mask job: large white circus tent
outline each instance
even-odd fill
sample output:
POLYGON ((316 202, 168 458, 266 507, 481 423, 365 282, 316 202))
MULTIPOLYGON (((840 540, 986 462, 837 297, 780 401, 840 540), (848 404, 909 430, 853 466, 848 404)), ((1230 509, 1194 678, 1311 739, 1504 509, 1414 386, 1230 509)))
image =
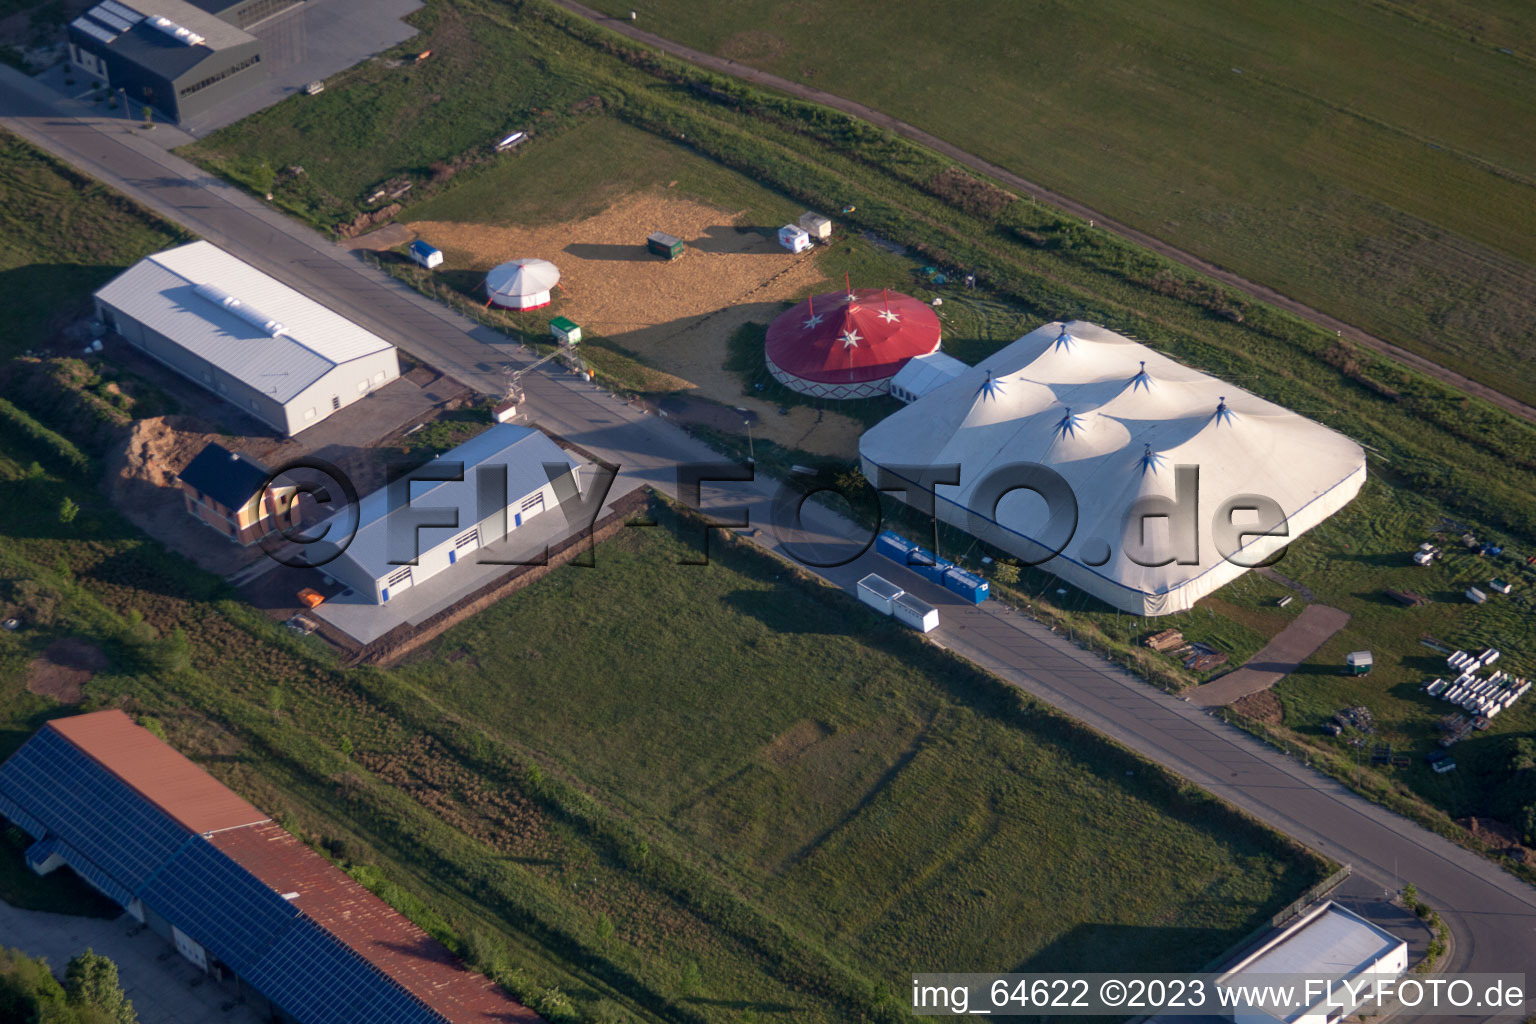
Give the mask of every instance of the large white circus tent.
POLYGON ((560 271, 552 262, 538 258, 523 258, 500 264, 489 271, 485 279, 485 287, 490 304, 502 308, 524 310, 537 308, 551 304, 551 292, 560 280, 560 271))
MULTIPOLYGON (((881 473, 922 476, 914 467, 959 465, 960 484, 935 487, 939 517, 1121 609, 1151 616, 1183 611, 1341 509, 1357 494, 1367 475, 1362 447, 1327 427, 1184 365, 1115 332, 1086 322, 1047 323, 867 430, 860 442, 861 466, 871 482, 881 473), (997 493, 1002 467, 1034 462, 1061 476, 1076 502, 1076 529, 1058 555, 1043 562, 1063 514, 1027 488, 997 493), (1225 557, 1213 519, 1232 499, 1256 495, 1274 501, 1285 518, 1286 536, 1238 533, 1236 557, 1225 557), (1198 468, 1198 491, 1179 488, 1179 467, 1198 468)), ((1258 516, 1240 510, 1229 517, 1238 528, 1258 524, 1258 516)))

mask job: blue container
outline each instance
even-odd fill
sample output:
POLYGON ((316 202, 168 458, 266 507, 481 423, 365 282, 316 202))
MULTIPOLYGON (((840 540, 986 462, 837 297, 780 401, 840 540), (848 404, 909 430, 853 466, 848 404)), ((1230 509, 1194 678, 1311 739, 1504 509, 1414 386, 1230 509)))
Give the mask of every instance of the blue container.
POLYGON ((903 538, 891 531, 887 530, 877 535, 875 543, 876 553, 899 563, 905 564, 911 544, 903 538))
POLYGON ((950 568, 944 574, 942 582, 946 589, 975 604, 982 604, 989 596, 989 582, 960 568, 950 568))
POLYGON ((945 572, 952 568, 952 563, 941 558, 937 558, 929 551, 915 545, 909 549, 905 562, 907 568, 933 583, 942 585, 945 572))

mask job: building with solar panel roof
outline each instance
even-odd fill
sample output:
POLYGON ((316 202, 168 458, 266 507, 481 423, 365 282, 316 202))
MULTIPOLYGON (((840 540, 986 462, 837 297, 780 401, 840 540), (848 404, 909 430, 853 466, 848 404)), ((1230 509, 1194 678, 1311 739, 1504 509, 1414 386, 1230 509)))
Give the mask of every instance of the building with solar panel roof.
POLYGON ((262 42, 245 29, 298 1, 291 0, 102 0, 68 24, 67 35, 70 60, 79 70, 116 91, 121 89, 133 113, 142 105, 151 106, 173 121, 182 121, 266 81, 269 75, 262 61, 262 42))
POLYGON ((532 1024, 542 1018, 510 998, 489 979, 464 968, 448 950, 313 850, 117 709, 56 720, 43 727, 0 767, 0 816, 33 837, 25 859, 41 875, 66 866, 171 944, 182 957, 247 997, 264 999, 276 1020, 312 1024, 532 1024))

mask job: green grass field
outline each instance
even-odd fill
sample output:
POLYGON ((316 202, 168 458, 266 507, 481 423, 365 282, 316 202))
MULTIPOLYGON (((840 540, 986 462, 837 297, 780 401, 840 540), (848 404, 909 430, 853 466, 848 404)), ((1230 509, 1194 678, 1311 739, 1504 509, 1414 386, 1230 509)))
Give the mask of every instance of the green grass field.
POLYGON ((482 224, 561 224, 594 215, 618 198, 652 186, 671 186, 679 193, 745 213, 750 223, 777 225, 800 214, 801 208, 788 198, 693 152, 605 115, 581 117, 551 145, 530 146, 523 155, 503 157, 450 190, 408 208, 411 221, 452 221, 482 224))
POLYGON ((89 294, 137 258, 184 239, 180 231, 138 211, 118 194, 77 173, 6 132, 0 131, 0 191, 7 199, 0 207, 0 227, 8 241, 0 255, 0 358, 8 359, 45 339, 52 330, 89 311, 89 294))
MULTIPOLYGON (((659 0, 643 9, 639 28, 871 105, 1107 214, 1531 402, 1536 396, 1536 373, 1527 362, 1536 262, 1536 155, 1520 127, 1536 120, 1536 22, 1520 4, 1309 2, 1139 4, 1117 0, 1089 8, 995 0, 958 9, 929 5, 738 2, 702 18, 689 0, 659 0)), ((595 7, 625 17, 629 4, 602 0, 595 7)))
POLYGON ((688 550, 663 531, 628 530, 599 550, 596 570, 562 572, 443 636, 424 663, 401 670, 410 685, 612 799, 637 821, 723 869, 732 881, 876 979, 896 978, 913 965, 1017 964, 1092 969, 1118 963, 1195 963, 1215 954, 1279 888, 1303 885, 1311 869, 1277 863, 1255 834, 1233 822, 1214 847, 1216 808, 1169 808, 1166 778, 997 687, 834 592, 789 583, 787 571, 762 555, 727 550, 699 569, 675 564, 688 550), (1158 922, 1174 925, 1176 943, 1158 922))

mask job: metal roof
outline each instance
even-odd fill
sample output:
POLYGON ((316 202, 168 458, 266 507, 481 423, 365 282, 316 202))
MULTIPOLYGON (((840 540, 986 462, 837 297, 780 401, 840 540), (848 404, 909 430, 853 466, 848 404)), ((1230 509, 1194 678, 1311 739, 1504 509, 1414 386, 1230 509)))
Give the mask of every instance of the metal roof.
POLYGON ((140 898, 243 976, 248 974, 297 918, 299 910, 203 837, 192 837, 139 891, 140 898))
MULTIPOLYGON (((1223 976, 1225 980, 1241 981, 1247 975, 1290 975, 1314 978, 1345 978, 1354 976, 1388 955, 1404 941, 1342 906, 1330 901, 1300 920, 1223 976)), ((1283 1018, 1289 1021, 1301 1016, 1308 1008, 1302 1007, 1283 1018)))
POLYGON ((203 240, 149 256, 96 292, 97 297, 246 384, 284 404, 336 366, 394 347, 388 342, 323 305, 203 240), (242 307, 258 310, 282 329, 275 335, 211 296, 215 290, 238 300, 242 307))
POLYGON ((190 836, 187 830, 78 748, 51 725, 42 729, 0 766, 0 793, 26 808, 31 816, 116 880, 120 887, 136 889, 156 872, 190 836))
POLYGON ((941 351, 914 356, 892 378, 891 387, 920 397, 969 370, 969 365, 941 351))
POLYGON ((173 815, 186 793, 195 793, 194 808, 250 806, 116 709, 57 720, 40 730, 0 766, 0 814, 27 828, 39 840, 27 853, 36 862, 55 855, 126 907, 136 896, 176 925, 302 1024, 534 1024, 541 1019, 483 976, 466 970, 443 946, 268 818, 198 836, 173 815), (160 806, 136 790, 142 785, 170 802, 160 806), (177 784, 166 786, 171 767, 177 784), (208 802, 213 789, 225 797, 208 802))
POLYGON ((482 1023, 539 1020, 537 1014, 509 1000, 487 977, 465 970, 447 949, 338 868, 275 823, 214 835, 212 843, 300 912, 376 968, 392 978, 449 1021, 482 1023))
MULTIPOLYGON (((434 548, 450 536, 471 529, 480 521, 475 466, 505 465, 507 470, 506 497, 511 504, 551 483, 543 464, 557 463, 575 468, 580 464, 537 429, 510 424, 498 424, 407 475, 414 477, 448 461, 464 463, 463 480, 445 482, 423 481, 410 487, 410 508, 416 510, 448 508, 457 511, 457 527, 421 528, 414 550, 396 551, 391 548, 389 518, 401 508, 391 508, 389 487, 372 492, 359 502, 356 534, 343 555, 377 580, 401 569, 401 565, 389 562, 391 557, 403 559, 434 548)), ((351 513, 343 509, 331 521, 346 524, 351 513)))
POLYGON ((174 749, 137 724, 125 712, 116 709, 54 720, 46 728, 55 731, 177 822, 193 832, 209 833, 268 820, 268 816, 249 804, 174 749))

